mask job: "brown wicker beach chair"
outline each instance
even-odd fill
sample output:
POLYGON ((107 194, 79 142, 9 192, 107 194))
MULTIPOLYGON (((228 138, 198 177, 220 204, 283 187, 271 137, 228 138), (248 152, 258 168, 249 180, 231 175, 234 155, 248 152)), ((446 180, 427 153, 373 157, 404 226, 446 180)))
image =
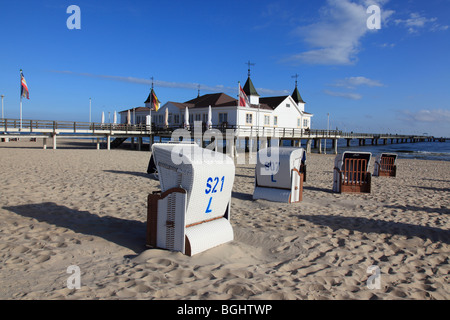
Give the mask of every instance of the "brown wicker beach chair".
POLYGON ((363 152, 345 152, 336 157, 335 162, 334 174, 333 191, 341 193, 371 193, 371 174, 368 170, 369 162, 370 164, 371 153, 363 152))

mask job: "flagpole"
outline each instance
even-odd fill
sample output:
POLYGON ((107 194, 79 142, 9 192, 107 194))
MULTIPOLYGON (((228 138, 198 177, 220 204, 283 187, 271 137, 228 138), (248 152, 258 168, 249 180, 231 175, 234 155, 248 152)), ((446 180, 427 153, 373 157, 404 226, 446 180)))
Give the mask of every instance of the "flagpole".
POLYGON ((153 100, 153 77, 152 75, 151 80, 152 80, 150 96, 150 106, 149 110, 150 120, 150 133, 152 130, 152 116, 153 100))
POLYGON ((20 127, 19 131, 23 130, 22 129, 22 95, 20 98, 20 127))
POLYGON ((20 124, 19 131, 21 131, 22 127, 22 98, 23 94, 22 89, 23 91, 22 82, 22 69, 20 69, 20 105, 19 114, 20 124))
POLYGON ((240 81, 238 81, 238 93, 237 114, 236 118, 237 128, 237 136, 239 133, 239 114, 240 98, 240 81))

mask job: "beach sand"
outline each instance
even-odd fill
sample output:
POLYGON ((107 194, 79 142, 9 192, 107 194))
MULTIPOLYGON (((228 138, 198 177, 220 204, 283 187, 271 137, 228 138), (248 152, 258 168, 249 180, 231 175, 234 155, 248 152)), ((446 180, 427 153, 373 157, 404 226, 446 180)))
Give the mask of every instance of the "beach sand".
MULTIPOLYGON (((398 160, 397 178, 372 177, 372 194, 337 194, 331 192, 335 155, 309 154, 307 161, 307 178, 301 203, 287 204, 252 199, 254 184, 254 165, 237 165, 232 197, 231 218, 235 240, 191 257, 179 253, 145 247, 147 195, 159 189, 159 182, 149 177, 146 172, 150 155, 149 151, 113 150, 96 150, 93 144, 81 149, 79 143, 58 142, 58 150, 42 150, 42 142, 18 142, 0 143, 0 299, 271 299, 434 299, 445 300, 450 298, 449 272, 450 234, 450 161, 398 160), (81 289, 69 289, 67 267, 77 265, 81 272, 81 289), (379 268, 379 288, 369 288, 366 281, 376 273, 368 271, 373 264, 379 268)), ((373 173, 373 159, 369 169, 373 173)))

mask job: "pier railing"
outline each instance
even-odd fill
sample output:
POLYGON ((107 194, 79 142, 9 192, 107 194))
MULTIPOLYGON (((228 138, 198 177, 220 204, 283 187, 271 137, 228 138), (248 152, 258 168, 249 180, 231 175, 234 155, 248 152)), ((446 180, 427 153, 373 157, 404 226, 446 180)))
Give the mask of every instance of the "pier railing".
POLYGON ((54 133, 58 132, 65 133, 106 133, 115 131, 116 132, 130 133, 131 132, 139 134, 150 134, 151 130, 150 125, 140 124, 123 124, 105 123, 85 122, 63 121, 41 120, 24 120, 20 121, 19 119, 0 119, 0 131, 9 132, 38 133, 54 133))
MULTIPOLYGON (((0 119, 0 132, 26 134, 81 134, 104 135, 138 135, 147 136, 151 135, 170 136, 173 131, 180 128, 184 128, 183 124, 172 126, 137 124, 124 124, 68 121, 38 120, 15 119, 0 119)), ((363 133, 345 132, 338 130, 324 130, 280 127, 258 126, 242 125, 236 126, 225 123, 207 128, 205 124, 197 123, 185 128, 190 131, 201 130, 202 133, 208 129, 214 129, 218 130, 224 134, 229 130, 234 130, 236 137, 267 137, 301 139, 434 139, 430 136, 408 135, 370 133, 363 133)))

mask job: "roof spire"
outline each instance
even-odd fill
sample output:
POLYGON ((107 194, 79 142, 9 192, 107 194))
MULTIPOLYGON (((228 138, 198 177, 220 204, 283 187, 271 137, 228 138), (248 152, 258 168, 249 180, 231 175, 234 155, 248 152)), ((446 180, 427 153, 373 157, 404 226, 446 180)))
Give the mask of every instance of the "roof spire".
POLYGON ((291 96, 292 96, 293 100, 298 104, 299 103, 305 103, 302 98, 299 92, 297 87, 298 85, 298 74, 296 74, 291 78, 295 78, 295 88, 291 96))
POLYGON ((200 84, 198 84, 198 97, 200 97, 200 84))

